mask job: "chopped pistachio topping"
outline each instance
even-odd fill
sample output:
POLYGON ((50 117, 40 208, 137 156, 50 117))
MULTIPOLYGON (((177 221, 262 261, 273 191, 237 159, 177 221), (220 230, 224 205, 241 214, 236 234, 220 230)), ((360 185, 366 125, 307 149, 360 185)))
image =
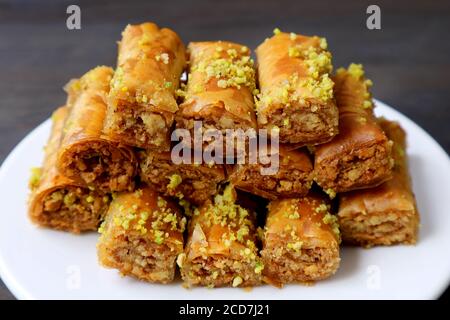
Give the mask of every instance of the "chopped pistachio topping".
POLYGON ((238 276, 237 276, 233 279, 232 286, 235 287, 236 287, 243 283, 243 281, 242 277, 238 276))
MULTIPOLYGON (((252 91, 256 88, 255 79, 255 71, 253 66, 254 62, 247 54, 248 52, 248 48, 244 46, 239 51, 245 55, 240 55, 236 49, 230 49, 226 50, 226 56, 221 56, 220 53, 223 49, 218 50, 219 47, 216 48, 216 56, 209 60, 201 61, 192 67, 192 71, 198 71, 206 73, 206 81, 213 79, 217 79, 217 86, 221 88, 235 87, 239 89, 243 86, 248 87, 252 91)), ((201 93, 202 89, 197 90, 193 90, 201 93)))
POLYGON ((336 192, 331 188, 327 188, 329 189, 324 190, 326 194, 331 198, 329 199, 334 199, 336 196, 336 192))
POLYGON ((362 64, 359 64, 351 63, 349 67, 348 68, 348 73, 355 78, 358 79, 362 78, 364 75, 364 70, 362 64))
POLYGON ((260 274, 264 268, 264 264, 260 261, 257 261, 256 264, 254 271, 256 274, 260 274))
POLYGON ((31 189, 35 189, 38 186, 41 179, 41 177, 42 171, 40 167, 34 167, 30 169, 31 173, 29 180, 29 186, 31 189))
POLYGON ((319 213, 322 212, 327 212, 329 208, 328 207, 325 203, 321 203, 318 207, 315 208, 315 212, 319 213))
POLYGON ((300 216, 298 212, 294 212, 294 213, 289 214, 288 218, 291 219, 299 219, 300 217, 300 216))
POLYGON ((169 179, 169 184, 167 186, 168 189, 172 189, 172 190, 176 188, 176 187, 182 183, 182 179, 180 175, 178 174, 172 174, 169 179))
POLYGON ((273 34, 276 35, 280 34, 281 32, 282 31, 278 28, 276 28, 273 30, 273 34))
POLYGON ((164 232, 159 230, 157 230, 154 232, 155 238, 155 242, 158 244, 162 244, 164 241, 164 232))
POLYGON ((295 241, 297 242, 292 242, 287 244, 287 248, 296 251, 294 252, 299 252, 301 250, 303 243, 302 241, 295 241))
POLYGON ((98 229, 98 233, 103 234, 105 230, 106 222, 107 221, 103 221, 100 225, 98 229))
POLYGON ((339 227, 338 220, 336 216, 329 213, 327 213, 323 218, 322 220, 323 222, 324 223, 331 226, 332 228, 332 230, 339 239, 340 239, 340 232, 339 227))

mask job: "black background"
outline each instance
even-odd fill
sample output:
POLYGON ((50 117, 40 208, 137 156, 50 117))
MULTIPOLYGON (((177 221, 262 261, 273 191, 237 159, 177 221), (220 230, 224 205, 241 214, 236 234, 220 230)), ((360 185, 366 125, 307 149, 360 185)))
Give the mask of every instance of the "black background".
MULTIPOLYGON (((448 153, 450 149, 450 131, 448 123, 450 119, 450 87, 449 82, 450 60, 450 45, 448 34, 450 27, 450 1, 323 1, 319 0, 299 1, 267 1, 263 0, 247 1, 130 1, 8 1, 0 0, 0 162, 29 131, 48 117, 53 109, 64 103, 65 97, 62 87, 70 78, 79 76, 89 69, 100 64, 114 65, 116 54, 116 43, 125 24, 153 21, 160 25, 169 27, 177 31, 185 42, 197 40, 230 40, 242 43, 254 48, 277 27, 283 30, 310 35, 315 34, 327 37, 330 49, 334 55, 335 68, 355 61, 364 64, 368 75, 374 82, 373 92, 375 97, 393 106, 416 122, 432 135, 448 153), (69 4, 80 4, 82 15, 82 30, 69 31, 66 27, 66 9, 69 4), (366 9, 369 4, 378 4, 381 8, 381 30, 367 30, 366 25, 366 9)), ((12 294, 0 283, 0 299, 12 298, 12 294)), ((424 276, 430 271, 424 270, 424 276)))

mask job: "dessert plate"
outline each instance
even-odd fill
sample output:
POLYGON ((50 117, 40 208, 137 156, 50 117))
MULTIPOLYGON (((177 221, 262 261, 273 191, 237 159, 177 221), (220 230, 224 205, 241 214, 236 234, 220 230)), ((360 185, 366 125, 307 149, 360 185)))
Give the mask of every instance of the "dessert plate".
POLYGON ((212 289, 200 288, 186 289, 182 287, 180 279, 169 285, 148 284, 131 278, 122 278, 116 270, 104 269, 97 264, 96 245, 98 234, 94 233, 75 235, 39 228, 31 224, 27 217, 26 205, 28 194, 27 184, 31 167, 40 165, 43 155, 43 148, 48 137, 51 125, 50 120, 45 121, 20 142, 4 162, 0 170, 0 190, 2 207, 0 211, 0 277, 18 299, 243 299, 437 299, 450 283, 450 159, 438 143, 416 124, 384 103, 377 101, 376 114, 401 123, 408 135, 408 152, 413 185, 421 218, 421 226, 418 244, 414 246, 379 247, 368 249, 353 247, 344 247, 341 252, 341 265, 335 276, 311 286, 289 285, 279 289, 266 285, 248 290, 232 288, 220 288, 212 289))

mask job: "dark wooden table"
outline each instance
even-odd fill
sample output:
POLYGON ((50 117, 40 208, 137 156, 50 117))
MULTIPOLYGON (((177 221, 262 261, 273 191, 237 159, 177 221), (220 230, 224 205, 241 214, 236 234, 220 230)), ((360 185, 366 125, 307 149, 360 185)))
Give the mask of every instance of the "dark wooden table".
MULTIPOLYGON (((114 65, 116 54, 116 43, 125 24, 151 20, 176 30, 186 42, 193 40, 230 40, 243 43, 254 48, 277 27, 287 31, 325 36, 334 55, 335 67, 355 62, 363 62, 369 76, 374 82, 374 96, 397 108, 425 129, 449 152, 450 148, 450 131, 448 123, 450 119, 450 88, 449 84, 450 64, 450 44, 448 35, 450 28, 450 1, 319 1, 266 1, 262 0, 250 1, 101 1, 10 1, 0 0, 0 162, 29 131, 48 117, 53 109, 65 102, 65 95, 61 87, 71 78, 79 76, 89 69, 100 64, 114 65), (66 27, 66 6, 77 3, 81 6, 81 30, 69 31, 66 27), (381 30, 367 30, 366 25, 366 7, 373 2, 381 7, 381 30)), ((14 298, 6 288, 0 283, 0 299, 14 298)))

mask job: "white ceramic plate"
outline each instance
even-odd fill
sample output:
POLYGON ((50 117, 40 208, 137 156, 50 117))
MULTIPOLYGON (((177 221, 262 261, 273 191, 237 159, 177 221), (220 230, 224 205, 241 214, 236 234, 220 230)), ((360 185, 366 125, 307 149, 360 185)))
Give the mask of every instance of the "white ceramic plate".
POLYGON ((27 188, 30 167, 40 165, 43 154, 43 148, 48 136, 51 124, 49 119, 31 132, 8 156, 0 170, 1 217, 0 222, 0 276, 16 297, 22 299, 224 299, 435 299, 449 286, 450 274, 450 161, 444 150, 422 129, 406 117, 381 102, 377 102, 376 113, 400 122, 408 134, 410 169, 421 217, 420 239, 416 246, 379 247, 366 250, 359 248, 342 248, 342 264, 336 275, 313 286, 289 285, 281 289, 263 286, 248 291, 233 288, 207 289, 202 288, 184 289, 179 282, 168 285, 156 285, 120 277, 117 271, 104 269, 97 264, 95 245, 98 235, 94 233, 78 236, 61 232, 37 228, 29 222, 26 212, 27 188))

